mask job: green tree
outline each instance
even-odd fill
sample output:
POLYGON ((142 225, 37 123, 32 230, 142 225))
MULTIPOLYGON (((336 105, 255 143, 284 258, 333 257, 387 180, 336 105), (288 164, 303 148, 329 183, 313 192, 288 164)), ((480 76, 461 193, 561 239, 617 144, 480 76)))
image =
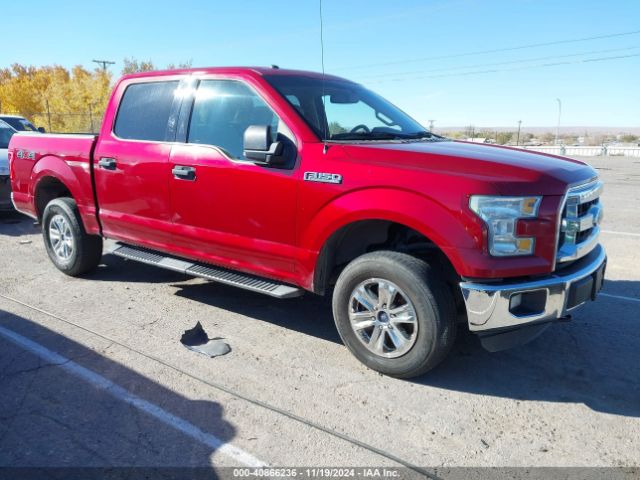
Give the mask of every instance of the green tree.
POLYGON ((341 125, 341 124, 336 121, 333 121, 329 123, 329 134, 331 135, 343 133, 347 133, 347 129, 341 125))
POLYGON ((625 134, 620 137, 620 141, 624 142, 625 143, 637 143, 639 139, 639 137, 635 135, 629 134, 625 134))
POLYGON ((515 135, 514 132, 498 132, 497 137, 497 143, 501 145, 504 145, 509 143, 513 140, 515 135))

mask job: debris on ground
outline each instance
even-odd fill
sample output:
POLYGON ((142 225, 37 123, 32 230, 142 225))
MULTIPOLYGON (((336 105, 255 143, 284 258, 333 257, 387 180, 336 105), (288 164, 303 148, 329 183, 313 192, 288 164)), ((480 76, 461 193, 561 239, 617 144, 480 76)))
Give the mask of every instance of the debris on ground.
POLYGON ((21 240, 20 239, 19 244, 23 245, 27 244, 31 244, 32 242, 32 240, 21 240))
POLYGON ((180 341, 186 347, 191 350, 208 356, 212 358, 218 356, 224 355, 230 352, 231 350, 230 346, 220 338, 209 338, 199 321, 192 329, 184 331, 180 341))

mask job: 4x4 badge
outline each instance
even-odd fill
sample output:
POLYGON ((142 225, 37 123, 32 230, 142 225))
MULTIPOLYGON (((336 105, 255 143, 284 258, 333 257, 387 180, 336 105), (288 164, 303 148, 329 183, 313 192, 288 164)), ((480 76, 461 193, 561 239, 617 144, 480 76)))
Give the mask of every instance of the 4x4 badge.
POLYGON ((308 172, 304 172, 304 180, 306 181, 337 184, 342 184, 342 175, 338 174, 330 173, 308 172))

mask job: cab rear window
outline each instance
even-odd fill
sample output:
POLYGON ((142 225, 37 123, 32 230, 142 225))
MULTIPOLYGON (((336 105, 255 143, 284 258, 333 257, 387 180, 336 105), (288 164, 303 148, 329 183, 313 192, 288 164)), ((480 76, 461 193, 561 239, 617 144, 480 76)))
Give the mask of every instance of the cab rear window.
POLYGON ((174 98, 174 93, 178 87, 179 81, 167 81, 165 82, 141 83, 129 85, 126 90, 121 100, 116 119, 114 133, 120 138, 125 139, 149 141, 166 141, 168 122, 174 98))

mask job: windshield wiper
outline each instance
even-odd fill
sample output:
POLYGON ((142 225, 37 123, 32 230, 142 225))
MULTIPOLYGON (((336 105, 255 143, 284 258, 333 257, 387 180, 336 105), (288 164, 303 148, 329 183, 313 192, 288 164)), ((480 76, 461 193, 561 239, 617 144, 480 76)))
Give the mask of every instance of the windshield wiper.
POLYGON ((351 132, 347 133, 340 133, 332 135, 330 139, 333 140, 389 140, 422 138, 422 135, 418 136, 414 134, 393 133, 387 132, 351 132))

